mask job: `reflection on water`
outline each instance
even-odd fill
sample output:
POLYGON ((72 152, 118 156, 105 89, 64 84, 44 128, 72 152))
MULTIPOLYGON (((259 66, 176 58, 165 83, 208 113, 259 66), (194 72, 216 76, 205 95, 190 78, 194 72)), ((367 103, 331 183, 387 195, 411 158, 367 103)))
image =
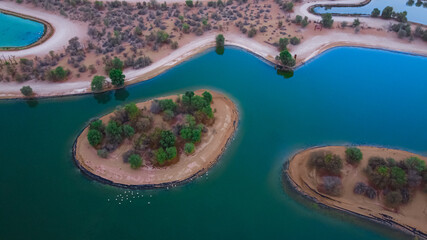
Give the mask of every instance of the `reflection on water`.
POLYGON ((111 94, 112 96, 112 91, 107 91, 109 92, 98 93, 94 93, 93 96, 96 101, 100 104, 105 104, 109 102, 112 99, 111 94))
POLYGON ((285 79, 289 79, 289 78, 293 77, 294 73, 294 71, 290 70, 289 71, 285 70, 279 70, 278 68, 277 73, 277 75, 283 76, 285 79))
POLYGON ((33 108, 37 107, 38 103, 39 103, 37 99, 35 98, 31 98, 26 100, 26 104, 31 108, 33 108))
POLYGON ((115 100, 121 101, 125 101, 130 95, 129 91, 126 90, 126 88, 120 88, 122 89, 117 89, 114 94, 115 100))

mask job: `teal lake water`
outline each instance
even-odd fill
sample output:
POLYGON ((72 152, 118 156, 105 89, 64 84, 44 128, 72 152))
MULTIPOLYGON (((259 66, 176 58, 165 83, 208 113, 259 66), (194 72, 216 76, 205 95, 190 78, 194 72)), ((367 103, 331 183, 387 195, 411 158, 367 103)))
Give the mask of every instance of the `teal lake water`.
POLYGON ((292 78, 286 79, 278 75, 273 68, 247 52, 227 47, 222 57, 210 50, 149 81, 137 84, 120 91, 96 96, 90 95, 39 100, 38 103, 22 101, 0 101, 1 118, 0 159, 2 163, 0 170, 0 239, 245 239, 333 239, 360 240, 405 239, 401 233, 340 213, 321 210, 282 187, 281 169, 285 160, 300 149, 323 144, 371 144, 403 149, 427 156, 427 58, 397 53, 357 48, 336 48, 298 69, 292 78), (241 121, 234 140, 216 165, 205 175, 191 183, 168 190, 130 191, 135 195, 145 195, 136 199, 126 190, 105 185, 88 179, 73 164, 71 150, 74 140, 90 118, 111 112, 118 105, 200 88, 209 88, 224 92, 235 101, 240 111, 241 121), (130 196, 119 204, 115 199, 118 194, 130 196))
POLYGON ((318 7, 314 8, 315 12, 320 14, 327 13, 350 14, 355 14, 370 15, 374 8, 378 8, 381 12, 387 6, 391 6, 395 12, 400 12, 407 11, 407 17, 409 21, 415 22, 427 25, 427 8, 422 5, 416 6, 417 0, 414 0, 414 5, 408 6, 406 0, 372 0, 371 2, 363 6, 357 7, 333 7, 327 9, 323 7, 318 7))
POLYGON ((42 23, 18 17, 11 15, 0 13, 0 47, 22 47, 27 46, 35 42, 40 39, 43 35, 44 30, 44 26, 42 23))

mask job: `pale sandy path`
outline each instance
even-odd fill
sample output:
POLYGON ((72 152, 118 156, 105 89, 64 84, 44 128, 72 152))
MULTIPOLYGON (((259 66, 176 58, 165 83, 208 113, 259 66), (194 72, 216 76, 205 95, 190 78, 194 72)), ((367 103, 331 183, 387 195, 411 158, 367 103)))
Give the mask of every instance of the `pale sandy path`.
POLYGON ((17 12, 26 15, 33 16, 46 21, 50 23, 54 29, 53 35, 43 43, 39 45, 27 49, 15 51, 10 51, 0 52, 0 56, 5 56, 6 58, 9 56, 22 57, 34 55, 38 55, 42 56, 47 54, 53 50, 61 50, 68 44, 68 40, 76 36, 83 40, 87 38, 87 24, 81 23, 83 22, 72 21, 61 16, 50 13, 39 8, 35 9, 30 8, 24 5, 20 5, 13 2, 0 1, 0 9, 10 10, 8 11, 17 12))

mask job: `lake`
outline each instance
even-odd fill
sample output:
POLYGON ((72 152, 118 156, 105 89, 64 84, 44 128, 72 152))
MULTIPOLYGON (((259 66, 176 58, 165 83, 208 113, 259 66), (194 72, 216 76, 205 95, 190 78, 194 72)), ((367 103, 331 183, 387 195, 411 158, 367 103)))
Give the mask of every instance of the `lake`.
POLYGON ((417 0, 414 1, 413 5, 408 5, 405 0, 372 0, 367 4, 363 6, 357 7, 330 7, 332 8, 318 7, 314 8, 314 12, 321 14, 325 13, 348 14, 353 14, 370 15, 374 8, 378 8, 382 12, 383 9, 388 6, 391 6, 395 12, 400 12, 407 11, 407 17, 408 21, 416 22, 422 24, 427 25, 427 8, 422 5, 417 6, 417 0))
POLYGON ((227 47, 223 55, 218 55, 211 49, 151 80, 133 85, 125 89, 104 94, 45 99, 29 102, 22 100, 0 101, 1 118, 0 159, 2 163, 0 170, 0 239, 222 239, 372 239, 403 239, 403 234, 341 213, 322 210, 288 190, 284 190, 281 177, 283 163, 298 150, 316 145, 369 144, 402 149, 427 155, 427 58, 394 52, 348 47, 334 48, 296 70, 292 78, 286 78, 277 74, 274 68, 251 54, 241 50, 227 47), (235 101, 240 112, 241 121, 234 140, 216 165, 205 175, 188 184, 167 190, 146 190, 132 191, 101 184, 84 176, 73 163, 71 149, 75 139, 91 118, 111 112, 119 105, 146 100, 155 97, 180 93, 200 88, 208 88, 223 92, 235 101))
POLYGON ((45 26, 42 23, 19 17, 2 13, 0 11, 0 33, 2 37, 0 39, 0 47, 24 47, 32 44, 38 41, 43 35, 45 26))

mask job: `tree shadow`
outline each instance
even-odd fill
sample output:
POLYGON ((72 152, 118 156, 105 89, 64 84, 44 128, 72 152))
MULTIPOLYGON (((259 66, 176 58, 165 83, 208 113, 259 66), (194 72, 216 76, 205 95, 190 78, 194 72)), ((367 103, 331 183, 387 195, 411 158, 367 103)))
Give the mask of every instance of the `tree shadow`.
POLYGON ((35 98, 31 98, 26 100, 26 104, 31 108, 33 108, 37 107, 39 103, 37 99, 35 98))
POLYGON ((225 48, 223 47, 217 47, 215 51, 218 55, 223 55, 225 51, 225 48))
POLYGON ((114 94, 115 100, 120 101, 125 101, 130 95, 129 91, 128 91, 124 88, 120 88, 122 89, 117 89, 114 94))
POLYGON ((105 104, 107 103, 112 99, 111 94, 112 94, 111 91, 106 91, 108 92, 98 93, 94 93, 94 95, 93 95, 95 100, 100 104, 105 104))
POLYGON ((294 71, 290 70, 277 70, 277 75, 283 76, 285 79, 289 79, 289 78, 293 77, 294 73, 294 71))

